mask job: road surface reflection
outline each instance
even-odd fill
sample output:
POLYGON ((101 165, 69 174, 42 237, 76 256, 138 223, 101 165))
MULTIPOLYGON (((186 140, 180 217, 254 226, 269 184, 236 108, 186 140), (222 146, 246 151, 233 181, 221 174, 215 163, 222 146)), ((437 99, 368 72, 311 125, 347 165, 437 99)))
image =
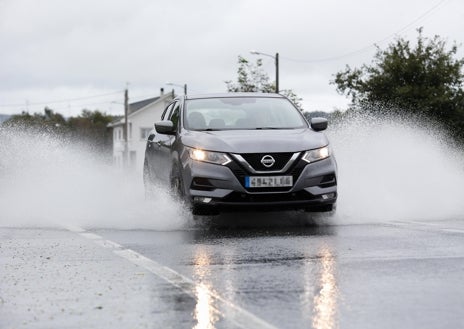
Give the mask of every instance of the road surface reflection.
POLYGON ((210 268, 210 258, 208 253, 202 248, 197 248, 194 257, 194 273, 197 284, 195 289, 196 299, 197 300, 194 312, 194 317, 197 323, 194 327, 196 329, 210 329, 215 328, 215 324, 219 318, 217 309, 214 308, 214 300, 211 295, 212 287, 209 282, 210 268))
POLYGON ((337 323, 336 318, 338 293, 337 282, 335 273, 336 269, 336 261, 329 247, 323 247, 319 254, 321 258, 321 268, 318 280, 319 290, 315 295, 313 299, 313 312, 312 327, 318 329, 331 329, 337 327, 337 323))
MULTIPOLYGON (((230 307, 225 307, 224 302, 217 292, 222 291, 222 296, 232 305, 243 306, 243 296, 250 296, 251 291, 257 292, 261 304, 266 305, 272 299, 276 297, 272 286, 277 290, 282 289, 288 290, 282 298, 281 303, 292 300, 298 303, 304 322, 309 328, 326 329, 336 328, 338 324, 337 315, 339 294, 336 269, 337 261, 333 247, 318 238, 322 236, 331 236, 334 232, 321 228, 299 229, 294 232, 290 229, 284 234, 278 230, 225 231, 202 232, 196 236, 193 257, 193 276, 195 284, 196 304, 194 312, 195 328, 214 328, 220 325, 226 318, 234 317, 230 312, 230 307), (252 286, 243 282, 237 285, 235 281, 234 265, 238 262, 243 266, 248 260, 254 268, 255 276, 262 272, 263 282, 255 281, 260 286, 252 286), (270 282, 266 275, 267 270, 286 271, 290 260, 290 256, 294 257, 293 274, 285 276, 275 282, 270 282), (299 246, 301 258, 297 255, 286 255, 286 242, 292 240, 303 242, 299 246), (270 243, 269 248, 260 249, 255 243, 247 244, 260 238, 260 244, 270 243), (236 298, 238 292, 242 296, 239 302, 236 298), (203 243, 214 241, 213 245, 203 243), (294 281, 299 276, 301 280, 294 281), (222 272, 218 277, 218 270, 222 272), (236 248, 240 249, 238 255, 236 248)), ((278 309, 284 310, 288 305, 283 304, 278 309)), ((278 313, 274 313, 272 317, 278 319, 278 313)))

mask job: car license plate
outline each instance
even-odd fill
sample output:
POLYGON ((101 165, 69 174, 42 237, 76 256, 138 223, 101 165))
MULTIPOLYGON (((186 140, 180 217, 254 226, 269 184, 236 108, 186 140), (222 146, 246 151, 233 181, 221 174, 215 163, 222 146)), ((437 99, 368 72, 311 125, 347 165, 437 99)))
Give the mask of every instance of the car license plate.
POLYGON ((245 187, 250 188, 256 188, 277 187, 289 187, 293 186, 293 176, 245 176, 245 187))

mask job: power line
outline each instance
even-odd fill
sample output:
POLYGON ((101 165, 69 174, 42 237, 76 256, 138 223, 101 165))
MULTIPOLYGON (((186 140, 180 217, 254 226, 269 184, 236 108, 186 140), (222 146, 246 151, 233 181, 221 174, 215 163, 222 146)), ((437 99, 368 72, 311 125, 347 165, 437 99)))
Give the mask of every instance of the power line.
MULTIPOLYGON (((108 93, 76 98, 66 100, 64 99, 55 101, 45 102, 40 102, 30 103, 26 101, 25 103, 11 104, 5 104, 0 106, 1 107, 21 108, 24 110, 28 111, 29 107, 42 105, 57 104, 61 104, 51 106, 53 110, 58 112, 74 110, 79 109, 88 109, 95 106, 99 106, 103 107, 105 105, 110 106, 114 105, 121 106, 125 104, 121 103, 118 103, 122 100, 111 98, 113 99, 85 103, 75 102, 77 101, 94 98, 113 95, 123 93, 124 90, 110 93, 108 93)), ((150 97, 157 97, 152 94, 147 94, 145 95, 140 95, 131 97, 131 102, 136 102, 144 100, 150 97)))
POLYGON ((441 0, 433 6, 428 10, 426 11, 417 18, 408 24, 404 26, 399 30, 382 39, 378 41, 374 44, 381 43, 395 36, 408 30, 415 25, 415 24, 423 19, 444 4, 450 0, 441 0))
POLYGON ((0 104, 0 107, 18 107, 28 105, 26 106, 39 105, 46 105, 51 104, 64 103, 88 99, 101 97, 113 95, 122 93, 125 90, 122 90, 113 92, 110 93, 94 95, 76 98, 64 99, 49 101, 35 102, 31 103, 26 101, 25 103, 7 104, 0 104))
POLYGON ((443 7, 446 2, 449 2, 449 0, 441 0, 433 6, 411 22, 404 26, 400 29, 384 38, 367 46, 361 48, 351 52, 336 56, 317 59, 309 60, 291 59, 293 58, 283 57, 281 56, 282 59, 289 61, 304 63, 313 63, 334 61, 355 55, 359 53, 362 53, 370 49, 376 45, 384 42, 399 34, 404 32, 411 28, 415 24, 431 14, 432 12, 436 11, 439 7, 443 7))
POLYGON ((76 104, 69 104, 66 106, 63 105, 58 107, 53 107, 52 110, 57 111, 61 111, 71 109, 86 109, 86 107, 92 107, 102 105, 113 105, 111 104, 122 105, 115 102, 119 101, 117 100, 111 100, 113 101, 96 102, 92 103, 76 104))

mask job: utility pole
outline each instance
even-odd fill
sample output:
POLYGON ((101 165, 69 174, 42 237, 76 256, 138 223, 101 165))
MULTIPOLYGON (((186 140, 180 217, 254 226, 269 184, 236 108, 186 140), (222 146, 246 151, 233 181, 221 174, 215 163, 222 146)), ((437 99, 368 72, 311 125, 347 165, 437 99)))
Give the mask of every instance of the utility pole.
POLYGON ((186 83, 183 85, 178 84, 170 82, 166 82, 166 85, 170 85, 179 87, 183 87, 184 93, 184 95, 187 95, 187 85, 186 83))
POLYGON ((276 74, 276 93, 279 93, 279 53, 276 53, 275 58, 276 74))
POLYGON ((262 55, 270 57, 274 59, 275 65, 275 93, 279 93, 280 89, 279 88, 279 53, 276 53, 275 56, 273 55, 268 54, 256 51, 257 50, 251 50, 250 53, 256 55, 262 55))
POLYGON ((124 94, 124 119, 123 134, 124 144, 123 161, 123 165, 126 170, 129 167, 128 148, 128 113, 129 109, 128 98, 128 90, 126 87, 124 94))

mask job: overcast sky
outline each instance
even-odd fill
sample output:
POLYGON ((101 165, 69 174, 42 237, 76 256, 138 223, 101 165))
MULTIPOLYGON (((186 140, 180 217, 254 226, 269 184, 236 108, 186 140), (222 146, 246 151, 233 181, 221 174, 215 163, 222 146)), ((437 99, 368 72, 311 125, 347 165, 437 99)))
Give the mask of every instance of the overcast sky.
MULTIPOLYGON (((225 92, 225 80, 236 80, 237 56, 241 55, 253 61, 258 57, 249 53, 252 49, 273 55, 278 51, 280 58, 280 89, 293 89, 303 100, 304 109, 310 111, 344 109, 349 99, 336 93, 335 86, 330 84, 334 74, 348 65, 358 67, 363 63, 370 63, 375 53, 374 43, 384 48, 398 36, 414 41, 417 37, 416 28, 423 26, 425 36, 439 35, 449 41, 449 45, 464 43, 464 0, 287 0, 283 1, 261 0, 85 0, 75 1, 51 0, 0 0, 0 113, 41 112, 46 105, 67 116, 79 114, 82 108, 96 109, 113 114, 122 114, 123 91, 128 85, 130 102, 159 95, 159 89, 172 90, 165 83, 187 84, 190 93, 225 92)), ((275 75, 274 60, 269 57, 263 57, 264 68, 273 80, 275 75)), ((463 44, 459 51, 459 57, 464 57, 463 44)), ((182 93, 182 89, 176 87, 176 93, 182 93)))

